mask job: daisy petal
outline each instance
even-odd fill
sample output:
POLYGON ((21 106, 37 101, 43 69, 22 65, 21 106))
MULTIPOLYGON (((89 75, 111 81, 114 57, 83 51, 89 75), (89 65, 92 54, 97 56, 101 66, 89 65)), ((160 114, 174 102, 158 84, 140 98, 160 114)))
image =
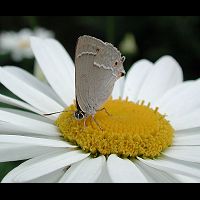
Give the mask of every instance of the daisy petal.
POLYGON ((147 60, 141 60, 137 62, 130 68, 130 69, 127 74, 127 75, 124 88, 123 96, 124 100, 127 96, 131 101, 136 101, 140 90, 142 86, 145 79, 149 73, 152 69, 153 65, 153 63, 152 63, 147 60))
POLYGON ((48 81, 59 97, 68 105, 72 104, 75 97, 75 68, 73 63, 69 55, 68 54, 60 44, 56 41, 52 39, 48 39, 44 40, 38 38, 32 37, 31 40, 31 46, 35 56, 48 81))
POLYGON ((0 68, 0 79, 1 83, 16 95, 37 109, 45 113, 53 112, 58 111, 62 111, 63 107, 50 97, 41 91, 40 91, 39 87, 37 87, 35 83, 30 77, 26 76, 22 73, 21 74, 22 70, 19 70, 13 67, 3 67, 5 68, 0 68))
POLYGON ((193 128, 200 127, 200 109, 198 109, 192 112, 179 117, 171 117, 170 120, 172 125, 175 130, 180 130, 189 129, 193 128))
POLYGON ((194 135, 182 136, 178 137, 180 136, 176 136, 174 139, 173 145, 182 145, 180 146, 187 145, 193 146, 196 145, 200 145, 200 134, 196 135, 194 135))
POLYGON ((24 127, 13 125, 13 124, 1 121, 0 122, 0 134, 11 134, 16 135, 21 134, 19 135, 24 134, 30 135, 28 134, 34 134, 34 133, 33 129, 32 131, 29 129, 24 128, 24 127))
POLYGON ((42 114, 41 111, 38 110, 28 104, 21 101, 17 100, 13 98, 8 97, 1 94, 0 95, 0 102, 3 103, 14 106, 16 107, 25 109, 39 114, 42 114))
POLYGON ((168 111, 165 108, 170 101, 173 101, 175 97, 176 99, 177 94, 181 93, 189 88, 193 85, 194 81, 186 81, 176 86, 169 90, 155 102, 155 105, 159 107, 163 114, 164 113, 168 111))
POLYGON ((98 183, 112 183, 112 181, 108 172, 107 165, 104 165, 102 171, 102 172, 97 181, 95 182, 98 183))
MULTIPOLYGON (((62 153, 63 153, 63 149, 59 150, 58 149, 54 150, 50 152, 43 154, 42 154, 39 156, 24 162, 17 167, 15 168, 11 171, 3 178, 2 182, 5 183, 11 183, 16 181, 14 180, 17 175, 22 171, 23 171, 24 168, 29 167, 29 166, 42 160, 44 160, 52 157, 53 156, 58 155, 62 153)), ((34 180, 37 178, 33 179, 34 180)))
POLYGON ((43 116, 30 112, 16 109, 10 108, 0 108, 0 110, 8 112, 22 116, 33 119, 47 123, 53 125, 54 123, 55 122, 43 116))
POLYGON ((170 174, 170 176, 174 178, 180 182, 181 183, 199 183, 199 180, 196 178, 186 176, 178 174, 170 174))
POLYGON ((38 132, 30 129, 29 129, 19 126, 13 125, 13 124, 1 121, 0 122, 0 134, 7 135, 19 135, 26 136, 37 137, 39 136, 40 138, 55 139, 60 139, 60 136, 59 135, 55 136, 42 135, 41 133, 36 133, 38 132))
POLYGON ((167 113, 169 116, 171 120, 172 116, 174 120, 175 116, 177 118, 181 117, 181 116, 196 110, 200 105, 200 80, 196 81, 187 83, 184 83, 183 87, 177 88, 177 93, 173 93, 173 94, 167 103, 162 106, 161 109, 167 113))
POLYGON ((200 152, 200 146, 186 146, 188 145, 184 146, 185 145, 181 146, 172 146, 171 145, 170 150, 175 151, 183 151, 187 152, 192 150, 198 152, 200 152))
POLYGON ((133 183, 133 182, 137 183, 142 182, 140 183, 147 182, 147 180, 146 178, 136 166, 135 164, 128 159, 122 159, 115 155, 110 155, 108 158, 107 162, 108 172, 113 182, 119 183, 121 182, 128 183, 133 183))
POLYGON ((200 167, 196 163, 192 163, 178 160, 174 159, 167 158, 167 157, 163 155, 161 158, 155 160, 147 159, 143 159, 138 157, 137 159, 141 161, 143 163, 149 166, 159 170, 164 171, 170 174, 173 173, 181 174, 183 175, 195 177, 200 177, 200 167))
POLYGON ((158 99, 170 89, 183 81, 183 76, 182 71, 179 65, 172 57, 168 56, 164 56, 157 61, 152 69, 152 70, 146 79, 141 89, 137 99, 140 100, 145 100, 147 103, 150 102, 153 104, 158 99))
POLYGON ((181 130, 176 130, 175 135, 176 136, 183 136, 196 135, 200 134, 200 127, 196 127, 198 128, 185 129, 181 130))
POLYGON ((57 127, 52 124, 41 121, 41 118, 35 119, 28 117, 23 116, 9 111, 0 110, 0 120, 5 122, 10 123, 14 125, 23 127, 26 129, 32 130, 30 131, 33 132, 44 135, 54 136, 58 136, 59 134, 57 127))
POLYGON ((41 92, 47 95, 51 98, 57 102, 61 103, 61 104, 63 103, 61 99, 57 96, 53 89, 46 83, 39 80, 34 76, 26 71, 18 67, 13 67, 14 66, 10 67, 5 67, 3 68, 7 70, 11 73, 16 75, 21 79, 33 86, 33 87, 37 89, 41 92))
POLYGON ((112 96, 113 99, 119 99, 117 98, 122 97, 123 88, 124 86, 125 78, 123 77, 118 80, 116 82, 113 89, 112 96))
POLYGON ((18 167, 16 168, 3 179, 3 182, 19 182, 17 183, 24 182, 28 182, 35 179, 51 173, 58 170, 77 162, 89 156, 89 154, 82 153, 81 151, 70 151, 68 152, 65 150, 61 151, 59 151, 51 153, 38 157, 32 159, 28 161, 27 161, 18 167))
POLYGON ((185 161, 192 162, 200 163, 200 151, 196 151, 197 149, 192 150, 191 148, 190 150, 188 149, 176 150, 172 148, 173 149, 169 148, 164 152, 163 153, 164 155, 172 158, 185 161))
POLYGON ((48 152, 51 150, 52 150, 52 148, 35 146, 31 146, 22 144, 17 144, 9 143, 11 144, 5 143, 0 143, 0 162, 6 162, 11 161, 24 160, 32 158, 48 152))
POLYGON ((70 144, 65 141, 53 139, 40 138, 24 136, 12 135, 0 135, 0 143, 9 143, 18 144, 33 145, 47 147, 63 147, 67 148, 72 147, 72 148, 77 147, 70 144))
POLYGON ((61 179, 59 182, 64 183, 92 183, 96 182, 102 171, 103 167, 105 164, 105 157, 103 156, 101 156, 97 158, 87 158, 80 162, 76 163, 69 168, 65 174, 61 179))
POLYGON ((48 174, 32 180, 28 182, 31 183, 57 183, 64 174, 66 170, 65 168, 63 169, 57 170, 53 172, 48 174))
POLYGON ((145 176, 148 180, 148 182, 153 183, 175 183, 179 182, 178 180, 172 177, 168 174, 167 173, 151 167, 137 160, 136 162, 135 160, 135 163, 137 166, 145 176))

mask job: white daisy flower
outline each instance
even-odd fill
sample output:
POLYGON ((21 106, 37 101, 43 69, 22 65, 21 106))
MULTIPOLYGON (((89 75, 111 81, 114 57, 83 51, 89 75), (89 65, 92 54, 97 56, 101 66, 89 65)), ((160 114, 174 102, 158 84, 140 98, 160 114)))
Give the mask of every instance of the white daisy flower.
POLYGON ((200 80, 183 82, 182 71, 178 63, 171 56, 165 56, 161 58, 154 64, 146 60, 140 60, 132 66, 127 75, 126 79, 120 79, 116 84, 112 94, 113 98, 107 101, 105 106, 111 116, 107 115, 103 112, 99 112, 94 116, 104 130, 102 131, 92 120, 88 119, 85 127, 82 121, 76 121, 71 112, 65 112, 59 115, 44 116, 41 114, 65 110, 75 110, 74 102, 75 96, 74 64, 68 54, 58 42, 52 39, 44 39, 32 38, 31 45, 35 56, 49 83, 48 85, 38 80, 30 74, 17 67, 8 66, 0 68, 0 80, 3 85, 24 101, 22 101, 1 95, 0 101, 27 110, 0 108, 0 162, 27 160, 5 176, 2 182, 124 182, 200 182, 200 122, 199 118, 200 108, 200 80))
POLYGON ((29 40, 30 36, 34 36, 42 38, 54 38, 54 33, 51 31, 39 27, 37 28, 33 30, 27 28, 23 29, 18 32, 10 31, 6 32, 2 32, 0 35, 0 49, 1 53, 10 53, 13 60, 16 61, 20 61, 25 58, 29 59, 34 57, 31 49, 30 46, 30 42, 29 40))

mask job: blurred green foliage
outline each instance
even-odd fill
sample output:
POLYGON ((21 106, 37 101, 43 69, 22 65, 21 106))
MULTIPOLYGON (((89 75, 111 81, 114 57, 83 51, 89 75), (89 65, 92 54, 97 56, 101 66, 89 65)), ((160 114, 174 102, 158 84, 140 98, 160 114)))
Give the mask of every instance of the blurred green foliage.
MULTIPOLYGON (((161 56, 167 54, 172 55, 180 64, 184 71, 185 79, 197 79, 200 75, 200 17, 194 16, 0 16, 0 31, 5 30, 15 30, 17 31, 25 27, 33 28, 37 26, 41 26, 54 31, 58 40, 62 43, 73 58, 75 49, 76 40, 80 35, 87 34, 94 36, 119 46, 121 41, 127 33, 131 33, 134 35, 138 50, 136 55, 129 55, 125 64, 127 71, 132 64, 139 59, 145 58, 154 62, 161 56)), ((9 64, 13 62, 8 63, 8 58, 0 58, 0 65, 9 64)), ((28 67, 27 63, 16 63, 23 67, 28 67)), ((29 65, 29 70, 30 72, 33 65, 29 65)))
MULTIPOLYGON (((126 55, 127 59, 125 63, 126 72, 136 60, 145 58, 155 62, 160 57, 167 54, 173 56, 180 64, 184 72, 185 80, 200 78, 200 17, 194 16, 0 16, 0 31, 18 31, 23 28, 27 27, 33 29, 38 26, 51 30, 55 33, 56 37, 65 47, 73 59, 74 57, 76 41, 79 36, 85 34, 91 35, 101 39, 112 43, 118 47, 123 43, 123 40, 128 33, 130 40, 136 42, 136 46, 130 49, 137 49, 137 51, 126 55)), ((0 55, 0 66, 7 65, 15 65, 23 68, 32 73, 33 71, 34 60, 24 60, 18 64, 14 62, 9 55, 0 55)), ((12 162, 8 163, 0 163, 0 181, 4 176, 4 175, 21 162, 12 162)), ((0 93, 11 95, 3 86, 0 86, 0 93)))

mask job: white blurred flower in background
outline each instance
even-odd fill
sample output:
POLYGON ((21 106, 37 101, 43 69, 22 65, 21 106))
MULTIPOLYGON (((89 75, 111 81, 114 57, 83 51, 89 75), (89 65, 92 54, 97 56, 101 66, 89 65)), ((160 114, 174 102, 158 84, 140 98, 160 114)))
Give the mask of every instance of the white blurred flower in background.
POLYGON ((14 61, 18 62, 24 59, 29 59, 33 58, 33 53, 30 47, 30 43, 29 39, 31 36, 35 36, 43 39, 48 38, 54 38, 54 36, 55 36, 53 32, 45 29, 39 27, 33 30, 26 28, 23 29, 18 32, 10 31, 7 32, 5 31, 1 33, 0 34, 0 54, 3 54, 10 53, 13 60, 14 61))
MULTIPOLYGON (((11 31, 5 32, 0 33, 0 54, 10 54, 13 61, 18 62, 22 61, 24 59, 32 59, 34 56, 32 50, 30 46, 30 41, 29 41, 31 36, 35 36, 42 39, 49 38, 54 38, 55 36, 54 32, 46 29, 44 28, 38 27, 33 30, 26 28, 23 29, 18 32, 11 31)), ((35 62, 33 70, 33 73, 39 80, 46 81, 46 79, 37 62, 35 62)))

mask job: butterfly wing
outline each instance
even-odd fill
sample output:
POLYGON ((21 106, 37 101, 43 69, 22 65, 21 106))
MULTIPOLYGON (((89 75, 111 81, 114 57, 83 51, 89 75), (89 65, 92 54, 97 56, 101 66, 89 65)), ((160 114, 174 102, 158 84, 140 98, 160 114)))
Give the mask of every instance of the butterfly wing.
POLYGON ((76 59, 84 55, 93 55, 93 56, 97 55, 97 54, 100 50, 100 49, 104 48, 105 44, 104 42, 100 40, 90 36, 85 35, 80 37, 79 37, 77 42, 76 51, 76 59))
POLYGON ((75 64, 76 68, 75 72, 76 76, 76 95, 77 101, 82 111, 89 115, 94 114, 108 98, 112 92, 114 85, 115 81, 120 77, 117 71, 117 67, 114 65, 117 59, 119 60, 121 59, 121 55, 116 48, 114 48, 111 44, 105 43, 95 38, 88 36, 83 36, 78 39, 77 45, 76 52, 75 64))
POLYGON ((96 56, 94 62, 94 64, 100 68, 108 69, 112 71, 113 72, 112 74, 118 78, 119 78, 123 75, 121 74, 125 74, 124 68, 123 67, 123 63, 125 59, 125 58, 121 56, 121 54, 113 45, 109 43, 105 43, 106 47, 101 49, 97 55, 96 56))

